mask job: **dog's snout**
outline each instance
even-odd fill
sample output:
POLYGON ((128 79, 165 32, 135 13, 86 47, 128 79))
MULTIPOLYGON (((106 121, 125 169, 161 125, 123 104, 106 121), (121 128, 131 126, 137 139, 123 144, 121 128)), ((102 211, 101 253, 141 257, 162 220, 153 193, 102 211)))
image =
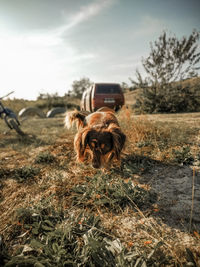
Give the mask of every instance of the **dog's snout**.
POLYGON ((100 168, 101 166, 101 156, 100 151, 96 150, 93 154, 92 165, 94 168, 100 168))
POLYGON ((97 169, 101 167, 100 163, 96 162, 92 162, 92 166, 97 169))
POLYGON ((96 156, 94 156, 92 162, 92 166, 95 168, 100 168, 101 166, 100 158, 96 156))

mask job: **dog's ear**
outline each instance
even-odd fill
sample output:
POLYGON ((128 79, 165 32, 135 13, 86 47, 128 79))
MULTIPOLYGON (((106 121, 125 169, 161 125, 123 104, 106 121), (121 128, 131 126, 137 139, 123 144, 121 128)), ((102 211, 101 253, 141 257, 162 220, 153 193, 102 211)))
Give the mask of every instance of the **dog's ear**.
POLYGON ((68 129, 73 126, 73 125, 76 120, 77 124, 77 125, 78 130, 80 126, 82 127, 84 126, 84 122, 85 118, 88 114, 87 112, 83 112, 76 110, 75 111, 67 112, 65 118, 65 127, 69 128, 68 129))
POLYGON ((119 160, 120 158, 120 154, 122 149, 123 149, 126 139, 126 135, 122 132, 120 128, 115 125, 112 125, 112 123, 109 127, 109 131, 112 135, 113 143, 113 150, 117 159, 119 160))
POLYGON ((74 144, 75 150, 77 154, 77 160, 80 161, 84 161, 85 151, 86 148, 89 141, 89 135, 91 131, 90 129, 86 128, 87 129, 83 129, 77 133, 75 137, 74 144))

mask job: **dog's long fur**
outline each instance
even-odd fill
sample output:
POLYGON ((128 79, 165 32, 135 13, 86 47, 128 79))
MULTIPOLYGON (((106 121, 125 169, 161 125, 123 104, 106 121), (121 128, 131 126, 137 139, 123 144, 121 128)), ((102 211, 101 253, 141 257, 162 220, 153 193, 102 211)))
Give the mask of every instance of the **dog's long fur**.
POLYGON ((65 119, 65 125, 67 128, 71 128, 75 121, 78 131, 74 139, 74 148, 79 162, 83 162, 86 160, 91 160, 94 168, 99 168, 107 165, 113 160, 120 160, 120 155, 125 143, 126 138, 125 134, 121 130, 119 124, 113 110, 104 107, 91 114, 87 112, 77 111, 77 110, 67 113, 65 119))

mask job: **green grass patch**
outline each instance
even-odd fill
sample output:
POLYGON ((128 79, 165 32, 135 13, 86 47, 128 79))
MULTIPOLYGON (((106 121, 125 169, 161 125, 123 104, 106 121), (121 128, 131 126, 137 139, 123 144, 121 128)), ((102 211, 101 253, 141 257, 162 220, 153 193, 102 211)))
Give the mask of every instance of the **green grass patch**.
POLYGON ((144 189, 136 185, 130 180, 125 180, 122 178, 114 175, 104 174, 97 174, 93 177, 86 177, 86 182, 82 184, 77 185, 72 188, 73 193, 72 198, 73 205, 77 205, 83 207, 89 207, 95 209, 100 207, 104 207, 114 211, 119 212, 128 206, 135 208, 141 208, 148 203, 152 203, 156 200, 156 196, 151 192, 144 189))
POLYGON ((3 178, 11 178, 17 180, 17 182, 24 182, 29 180, 32 179, 39 174, 40 170, 39 168, 34 167, 30 165, 26 165, 28 166, 23 166, 19 168, 12 169, 4 168, 0 167, 0 177, 3 178))
POLYGON ((28 180, 32 179, 39 174, 40 170, 39 168, 36 168, 32 166, 24 166, 13 170, 12 172, 13 176, 12 178, 16 179, 19 182, 24 182, 28 180))
POLYGON ((4 252, 3 262, 5 267, 18 266, 36 266, 40 267, 45 266, 78 266, 82 267, 86 266, 91 267, 97 266, 98 267, 106 266, 110 267, 121 266, 153 266, 149 264, 155 263, 154 255, 158 253, 162 243, 158 242, 152 246, 150 253, 141 255, 133 245, 129 250, 119 239, 114 236, 103 227, 100 217, 86 212, 68 212, 65 214, 61 211, 55 210, 50 203, 45 202, 34 207, 23 209, 23 208, 16 210, 15 222, 18 228, 17 234, 21 236, 15 236, 16 240, 21 241, 21 244, 18 243, 17 248, 12 256, 4 252))
POLYGON ((184 165, 193 165, 194 160, 195 160, 192 154, 189 146, 185 146, 179 149, 173 149, 172 151, 173 161, 176 163, 184 165))
POLYGON ((56 159, 53 155, 48 152, 43 152, 39 153, 36 157, 34 162, 37 164, 50 164, 56 161, 56 159))

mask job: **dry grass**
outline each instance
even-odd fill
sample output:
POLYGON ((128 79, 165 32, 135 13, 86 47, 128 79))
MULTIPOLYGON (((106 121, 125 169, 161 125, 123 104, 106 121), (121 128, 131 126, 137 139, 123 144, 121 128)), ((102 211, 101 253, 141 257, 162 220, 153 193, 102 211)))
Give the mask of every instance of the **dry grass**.
POLYGON ((74 105, 78 105, 80 104, 80 100, 76 98, 68 97, 62 97, 59 99, 54 98, 53 96, 48 99, 40 99, 36 101, 30 100, 18 99, 14 99, 14 100, 7 98, 9 99, 2 100, 3 103, 5 107, 8 107, 13 110, 17 113, 22 109, 28 107, 36 107, 40 108, 44 112, 46 112, 52 108, 56 106, 63 106, 65 103, 66 107, 68 104, 74 105))
MULTIPOLYGON (((158 115, 152 115, 134 116, 129 109, 124 109, 118 115, 121 126, 128 138, 122 161, 121 167, 113 166, 112 170, 95 170, 90 165, 76 164, 73 146, 74 131, 63 130, 63 118, 41 119, 35 118, 27 120, 22 123, 23 130, 29 134, 24 140, 11 131, 7 135, 3 135, 4 127, 3 121, 0 121, 0 177, 0 211, 1 215, 0 232, 3 237, 5 250, 0 251, 6 261, 16 261, 20 259, 15 257, 21 255, 21 264, 35 255, 40 259, 43 266, 49 266, 45 260, 49 260, 55 266, 55 262, 47 252, 47 236, 53 242, 58 239, 51 237, 59 231, 70 232, 67 240, 62 239, 66 253, 67 245, 73 246, 79 254, 85 255, 88 266, 96 263, 92 255, 100 256, 95 249, 95 242, 100 246, 104 241, 109 239, 114 249, 119 251, 111 255, 106 251, 107 259, 103 259, 101 254, 102 266, 108 266, 109 258, 113 255, 112 261, 121 266, 131 266, 138 261, 138 267, 146 263, 147 266, 184 266, 187 262, 191 267, 200 265, 199 259, 200 233, 199 225, 191 222, 191 233, 183 218, 174 218, 159 206, 159 195, 151 194, 153 189, 150 183, 143 182, 143 178, 159 166, 179 166, 186 163, 193 164, 192 168, 199 169, 198 150, 200 127, 200 114, 158 115), (134 197, 137 187, 138 198, 144 196, 145 201, 142 206, 134 197), (94 227, 94 222, 85 214, 89 214, 100 221, 98 228, 94 227), (96 229, 90 244, 84 239, 96 229), (33 245, 33 239, 40 243, 40 249, 33 245), (37 213, 40 217, 39 221, 34 221, 37 213), (183 147, 189 147, 189 150, 183 151, 183 147), (44 228, 35 228, 42 224, 44 228), (47 228, 45 221, 50 221, 47 228), (128 261, 128 257, 132 260, 132 264, 128 261), (190 162, 191 157, 195 160, 190 162), (30 250, 25 252, 25 248, 30 250), (117 242, 118 246, 114 246, 117 242)), ((60 251, 60 261, 56 266, 64 266, 62 261, 67 256, 60 251)), ((76 264, 76 256, 70 254, 76 264)), ((79 263, 85 266, 81 258, 79 263)), ((51 254, 59 255, 52 250, 51 254)), ((102 250, 107 248, 102 246, 102 250)))
POLYGON ((181 150, 183 146, 189 146, 193 153, 195 157, 198 152, 198 148, 196 145, 196 141, 198 140, 200 131, 199 130, 199 125, 200 117, 199 113, 181 114, 168 114, 146 115, 133 115, 130 109, 126 108, 120 112, 119 117, 122 126, 125 132, 128 137, 128 141, 127 145, 131 151, 134 151, 138 154, 146 156, 150 156, 151 158, 165 162, 173 162, 174 158, 173 150, 181 150))

